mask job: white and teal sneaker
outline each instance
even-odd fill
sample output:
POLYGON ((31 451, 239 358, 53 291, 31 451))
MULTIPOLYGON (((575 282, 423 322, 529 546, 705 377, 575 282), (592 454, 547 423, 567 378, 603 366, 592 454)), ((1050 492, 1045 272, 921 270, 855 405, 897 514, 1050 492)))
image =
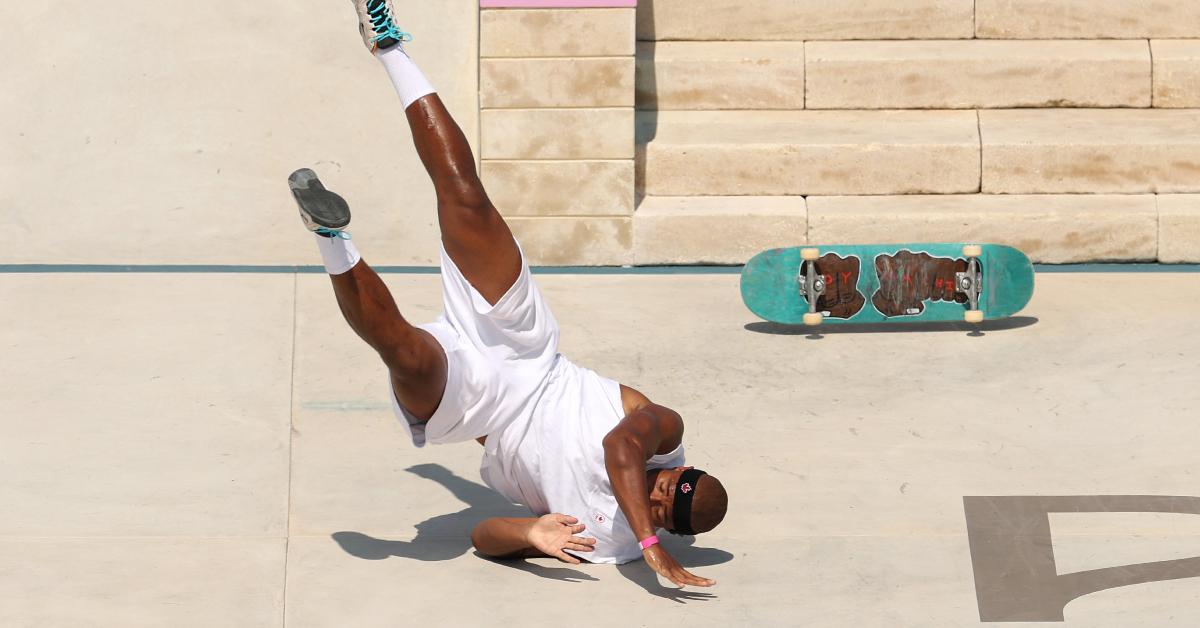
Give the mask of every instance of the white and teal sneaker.
POLYGON ((412 40, 411 34, 400 30, 394 19, 395 12, 392 0, 353 0, 359 19, 359 27, 364 43, 370 52, 374 53, 380 50, 385 50, 412 40))
POLYGON ((289 186, 300 210, 301 218, 308 229, 322 236, 350 240, 350 235, 343 230, 350 224, 351 216, 348 204, 342 197, 326 189, 320 181, 316 173, 309 169, 299 169, 289 177, 289 186))

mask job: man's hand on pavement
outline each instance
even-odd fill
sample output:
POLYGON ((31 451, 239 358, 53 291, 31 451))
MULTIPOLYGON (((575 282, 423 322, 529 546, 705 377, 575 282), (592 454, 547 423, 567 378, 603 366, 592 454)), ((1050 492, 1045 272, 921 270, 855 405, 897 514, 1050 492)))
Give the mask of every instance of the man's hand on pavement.
POLYGON ((717 584, 714 580, 698 577, 685 570, 661 545, 655 545, 643 551, 646 563, 657 573, 679 586, 690 585, 694 586, 709 587, 717 584))
POLYGON ((548 514, 539 518, 529 530, 527 540, 530 545, 545 554, 571 564, 580 564, 580 560, 564 552, 566 550, 581 552, 592 552, 597 539, 577 536, 585 530, 585 526, 579 523, 576 518, 561 514, 548 514))

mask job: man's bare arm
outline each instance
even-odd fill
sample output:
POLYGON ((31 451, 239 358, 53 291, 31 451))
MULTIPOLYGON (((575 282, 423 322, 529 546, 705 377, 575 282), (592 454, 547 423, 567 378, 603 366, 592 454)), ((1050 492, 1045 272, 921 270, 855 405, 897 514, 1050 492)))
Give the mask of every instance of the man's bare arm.
POLYGON ((649 493, 646 481, 646 461, 664 449, 667 454, 682 441, 683 425, 681 417, 670 409, 651 403, 646 403, 631 413, 606 436, 603 442, 606 468, 617 500, 637 538, 643 539, 656 534, 650 511, 649 493))
MULTIPOLYGON (((644 400, 604 438, 605 464, 617 501, 637 538, 644 539, 654 535, 655 529, 652 517, 646 475, 646 461, 655 455, 669 453, 681 444, 684 428, 682 419, 674 410, 644 400)), ((716 582, 690 574, 658 544, 643 550, 643 556, 652 569, 678 585, 711 586, 716 582)))
POLYGON ((553 557, 577 565, 579 560, 563 551, 591 552, 596 540, 577 536, 586 529, 575 518, 560 514, 550 514, 539 518, 490 518, 477 524, 471 534, 472 543, 479 552, 490 557, 506 559, 536 557, 553 557))
POLYGON ((473 530, 471 536, 473 546, 482 554, 496 558, 516 558, 523 557, 523 552, 533 548, 528 541, 528 532, 537 518, 491 518, 478 523, 473 530))

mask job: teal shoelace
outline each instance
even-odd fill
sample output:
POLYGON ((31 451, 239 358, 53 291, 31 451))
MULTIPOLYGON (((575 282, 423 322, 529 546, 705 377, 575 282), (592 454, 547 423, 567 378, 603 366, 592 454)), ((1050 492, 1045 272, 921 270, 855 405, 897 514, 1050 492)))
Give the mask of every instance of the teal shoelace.
POLYGON ((350 234, 344 231, 343 231, 321 227, 315 230, 315 233, 323 236, 339 238, 345 240, 350 240, 351 238, 350 234))
POLYGON ((376 34, 372 37, 372 42, 378 42, 387 38, 391 38, 399 42, 409 42, 413 40, 412 35, 398 28, 385 0, 378 0, 367 7, 371 18, 373 30, 376 34))

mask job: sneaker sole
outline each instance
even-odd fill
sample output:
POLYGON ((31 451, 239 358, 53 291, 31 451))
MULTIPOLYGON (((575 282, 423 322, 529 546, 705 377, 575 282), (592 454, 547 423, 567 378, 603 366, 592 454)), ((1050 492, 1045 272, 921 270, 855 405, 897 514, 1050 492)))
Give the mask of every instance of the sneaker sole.
POLYGON ((341 230, 350 223, 351 215, 348 203, 340 196, 326 189, 320 181, 316 173, 309 169, 299 169, 289 177, 289 186, 305 220, 311 230, 322 228, 341 230))

